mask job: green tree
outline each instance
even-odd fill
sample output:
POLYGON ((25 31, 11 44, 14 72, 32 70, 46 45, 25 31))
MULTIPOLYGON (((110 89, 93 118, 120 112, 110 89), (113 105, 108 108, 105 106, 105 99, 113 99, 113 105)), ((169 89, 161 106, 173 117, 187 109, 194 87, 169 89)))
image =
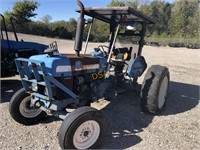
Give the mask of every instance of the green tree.
POLYGON ((195 36, 196 37, 200 38, 200 8, 198 8, 198 9, 195 13, 193 17, 189 17, 189 23, 187 27, 187 33, 190 33, 190 36, 193 37, 195 36))
MULTIPOLYGON (((5 11, 4 15, 3 13, 6 25, 8 31, 11 31, 12 27, 11 26, 10 18, 12 15, 12 13, 8 11, 5 11)), ((4 31, 4 25, 2 24, 1 26, 4 31)), ((0 17, 0 19, 1 19, 1 18, 0 17)))
POLYGON ((109 36, 109 24, 101 21, 99 20, 94 20, 93 29, 91 35, 92 33, 92 40, 95 42, 104 42, 108 40, 109 36))
POLYGON ((77 22, 74 18, 70 18, 68 22, 67 23, 67 29, 71 34, 73 39, 75 36, 77 24, 77 22))
POLYGON ((60 21, 57 21, 50 24, 49 25, 51 31, 53 36, 56 37, 71 39, 72 39, 72 35, 71 32, 69 32, 67 28, 68 24, 69 23, 63 20, 60 21))
POLYGON ((29 24, 28 33, 31 34, 43 36, 51 36, 50 32, 51 34, 51 32, 48 26, 49 25, 41 21, 34 21, 36 22, 32 22, 29 24))
POLYGON ((141 4, 140 10, 142 13, 150 17, 151 13, 151 10, 148 4, 143 4, 142 6, 141 4))
POLYGON ((50 23, 51 19, 52 21, 52 17, 50 15, 46 15, 42 17, 41 20, 45 23, 47 24, 50 23))
POLYGON ((36 15, 38 14, 34 13, 35 9, 37 9, 39 5, 39 3, 35 1, 29 0, 24 0, 22 1, 16 1, 13 7, 12 15, 14 16, 17 22, 17 23, 22 24, 26 24, 32 20, 30 19, 36 15))
MULTIPOLYGON (((180 1, 176 0, 172 8, 172 15, 170 21, 170 26, 169 24, 171 34, 178 35, 185 37, 186 35, 190 34, 188 29, 189 25, 191 25, 190 21, 193 20, 194 17, 199 8, 199 0, 182 0, 180 1)), ((197 19, 199 17, 198 15, 197 19)))
POLYGON ((139 5, 139 0, 133 0, 135 1, 131 0, 129 0, 125 3, 128 3, 126 5, 133 8, 137 10, 139 5))
POLYGON ((112 7, 118 7, 119 6, 120 7, 127 6, 131 7, 135 9, 138 9, 139 1, 140 0, 112 0, 110 4, 107 6, 112 7))
POLYGON ((149 7, 146 5, 142 6, 141 8, 143 13, 149 16, 155 23, 155 25, 149 28, 150 33, 152 34, 153 32, 158 35, 161 35, 163 33, 168 33, 168 26, 171 14, 171 4, 167 3, 163 1, 156 0, 151 3, 149 7))
POLYGON ((112 0, 110 4, 107 6, 112 7, 113 7, 122 6, 120 7, 125 6, 125 1, 123 0, 112 0))

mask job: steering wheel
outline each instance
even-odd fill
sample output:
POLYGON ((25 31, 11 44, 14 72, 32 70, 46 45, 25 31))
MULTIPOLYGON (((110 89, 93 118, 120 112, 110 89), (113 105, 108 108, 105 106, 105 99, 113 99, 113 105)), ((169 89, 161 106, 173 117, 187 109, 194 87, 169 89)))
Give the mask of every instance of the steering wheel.
POLYGON ((109 49, 109 47, 105 45, 100 45, 99 44, 98 49, 106 55, 107 55, 107 52, 103 49, 105 48, 109 49))

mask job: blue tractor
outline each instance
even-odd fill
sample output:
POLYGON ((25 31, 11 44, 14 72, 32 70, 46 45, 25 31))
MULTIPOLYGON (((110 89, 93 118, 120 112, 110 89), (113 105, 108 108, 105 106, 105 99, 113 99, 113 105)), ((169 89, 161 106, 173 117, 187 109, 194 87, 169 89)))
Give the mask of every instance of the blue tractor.
POLYGON ((142 111, 149 113, 156 114, 160 112, 163 108, 166 100, 169 82, 169 72, 167 67, 158 65, 151 66, 147 71, 142 85, 138 84, 137 79, 143 74, 147 67, 146 59, 141 55, 147 25, 155 23, 151 19, 130 7, 117 7, 101 8, 95 7, 85 8, 81 2, 77 0, 77 4, 81 7, 75 11, 80 12, 80 18, 78 19, 74 50, 76 54, 55 54, 52 50, 45 54, 37 55, 33 56, 28 59, 18 57, 15 61, 24 87, 14 94, 10 102, 9 110, 13 119, 22 124, 27 125, 33 124, 44 118, 48 115, 53 115, 58 117, 63 120, 58 135, 59 143, 62 149, 86 149, 98 147, 102 141, 106 133, 106 121, 101 112, 94 108, 90 107, 91 103, 103 98, 111 100, 116 96, 128 92, 135 92, 140 94, 142 111), (87 53, 87 46, 93 23, 96 19, 110 24, 110 36, 108 45, 100 45, 89 53, 87 53), (84 53, 81 53, 85 23, 84 15, 91 17, 90 25, 84 53), (118 47, 117 40, 119 36, 123 43, 136 37, 137 41, 132 42, 130 47, 118 47), (138 43, 138 49, 136 50, 131 46, 138 43))
POLYGON ((23 41, 24 40, 19 41, 18 38, 13 22, 13 18, 11 17, 10 16, 10 21, 13 32, 15 39, 16 40, 10 40, 9 37, 5 20, 4 16, 1 14, 0 13, 2 23, 1 32, 1 72, 0 77, 6 77, 15 76, 17 73, 17 69, 14 60, 19 57, 28 58, 33 55, 44 53, 44 51, 51 48, 51 49, 55 49, 57 48, 57 44, 58 43, 54 42, 49 45, 47 45, 39 43, 23 41))

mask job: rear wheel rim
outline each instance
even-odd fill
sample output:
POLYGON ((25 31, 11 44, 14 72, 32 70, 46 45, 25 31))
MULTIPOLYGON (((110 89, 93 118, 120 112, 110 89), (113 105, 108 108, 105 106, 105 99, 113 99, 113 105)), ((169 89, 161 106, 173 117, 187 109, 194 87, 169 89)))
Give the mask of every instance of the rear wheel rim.
POLYGON ((27 97, 23 99, 21 103, 20 102, 19 110, 22 116, 26 117, 27 118, 33 118, 38 116, 42 111, 41 109, 36 108, 32 108, 30 107, 31 97, 27 97))
POLYGON ((161 83, 161 84, 158 97, 158 107, 160 110, 163 106, 165 102, 167 94, 168 86, 168 81, 169 83, 168 78, 169 77, 165 76, 161 83))
POLYGON ((100 127, 98 123, 94 120, 91 120, 87 121, 81 124, 77 129, 74 134, 73 139, 73 143, 75 147, 75 148, 80 149, 87 149, 91 147, 91 146, 95 144, 95 143, 99 137, 100 133, 100 127))

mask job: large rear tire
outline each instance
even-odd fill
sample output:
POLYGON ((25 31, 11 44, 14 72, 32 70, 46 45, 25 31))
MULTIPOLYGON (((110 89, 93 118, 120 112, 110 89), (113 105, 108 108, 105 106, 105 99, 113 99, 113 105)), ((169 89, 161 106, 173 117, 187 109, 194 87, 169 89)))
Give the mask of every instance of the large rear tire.
POLYGON ((101 143, 106 132, 106 123, 105 119, 101 113, 97 110, 93 108, 86 106, 75 109, 74 111, 67 115, 60 128, 58 136, 59 142, 60 145, 62 149, 93 149, 98 147, 101 143))
POLYGON ((169 73, 169 71, 167 67, 158 65, 152 65, 148 70, 146 74, 142 85, 140 97, 141 97, 141 107, 142 111, 148 113, 157 114, 161 112, 165 105, 165 102, 167 98, 169 83, 170 78, 169 73))
POLYGON ((26 93, 24 89, 25 88, 22 88, 19 90, 13 95, 9 104, 9 111, 12 118, 19 123, 26 125, 29 125, 34 124, 40 120, 44 119, 47 115, 46 112, 42 111, 41 109, 35 108, 30 107, 31 98, 30 94, 26 93))

